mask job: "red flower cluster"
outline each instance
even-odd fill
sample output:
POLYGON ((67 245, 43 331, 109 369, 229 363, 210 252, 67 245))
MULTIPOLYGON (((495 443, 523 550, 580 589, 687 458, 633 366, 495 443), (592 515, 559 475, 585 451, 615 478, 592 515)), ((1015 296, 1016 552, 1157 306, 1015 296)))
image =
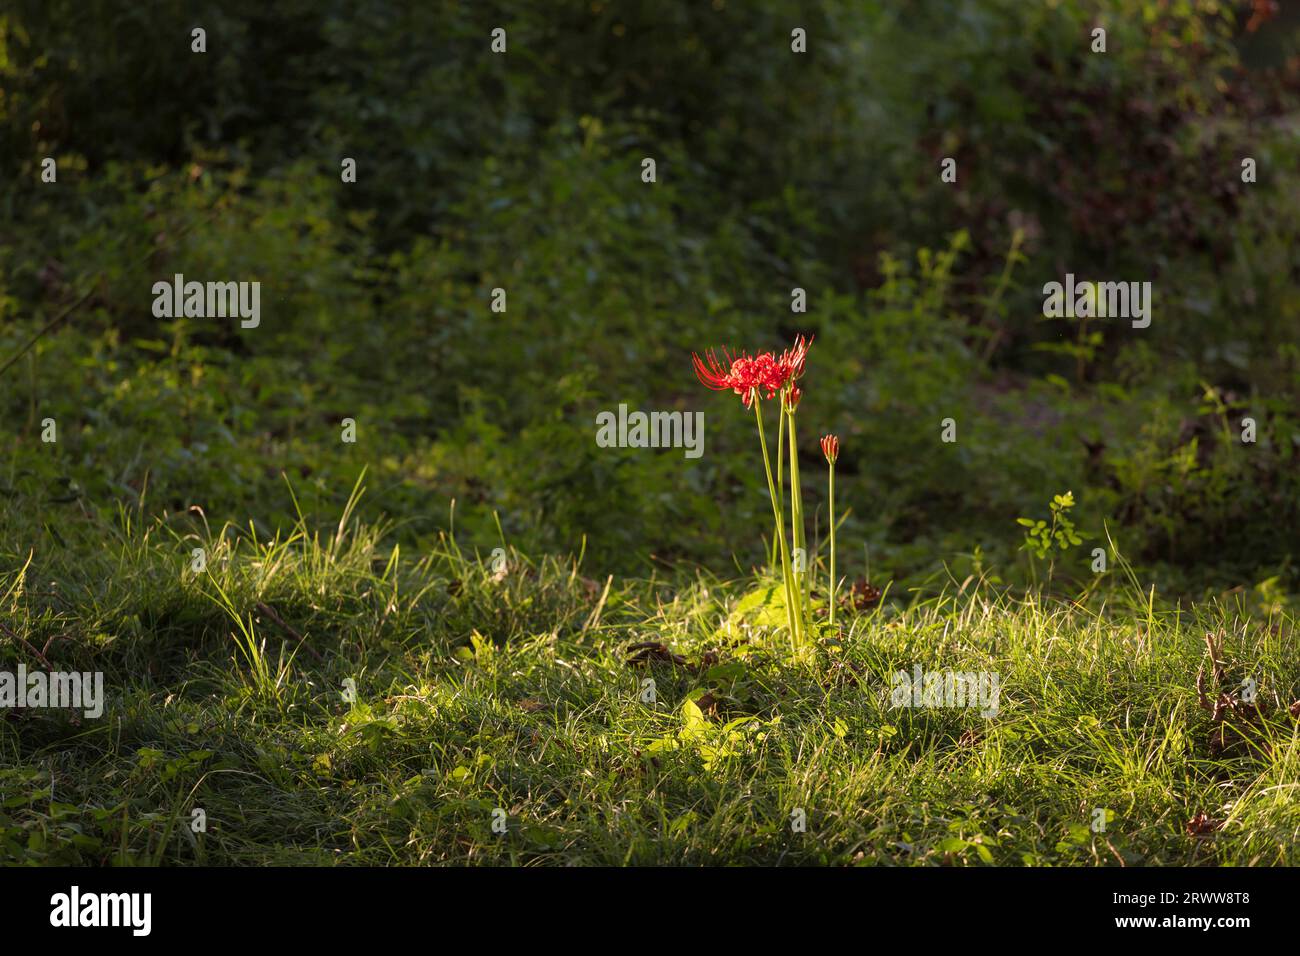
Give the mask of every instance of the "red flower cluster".
POLYGON ((748 408, 754 394, 761 389, 769 400, 783 388, 788 380, 788 372, 782 368, 771 352, 765 352, 753 357, 743 352, 734 357, 724 349, 720 357, 709 349, 702 359, 697 353, 692 356, 697 376, 702 383, 711 389, 722 391, 731 390, 742 397, 743 402, 748 408))
POLYGON ((771 399, 791 382, 803 375, 810 341, 801 335, 792 348, 784 350, 778 359, 771 350, 751 356, 743 352, 733 355, 724 349, 720 355, 709 349, 703 358, 697 354, 692 355, 695 371, 702 384, 714 390, 731 390, 742 397, 742 402, 748 408, 754 395, 761 391, 766 399, 771 399))
POLYGON ((778 363, 782 367, 788 371, 790 380, 797 380, 803 376, 805 369, 807 355, 812 342, 812 338, 806 338, 801 333, 793 346, 783 351, 778 363))

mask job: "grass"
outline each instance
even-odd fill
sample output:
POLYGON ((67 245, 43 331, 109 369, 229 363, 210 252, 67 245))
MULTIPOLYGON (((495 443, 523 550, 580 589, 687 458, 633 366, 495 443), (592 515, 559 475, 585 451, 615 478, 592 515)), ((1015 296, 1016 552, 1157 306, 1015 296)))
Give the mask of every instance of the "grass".
POLYGON ((411 556, 354 516, 355 497, 339 522, 319 530, 306 517, 285 537, 208 524, 198 512, 151 521, 124 509, 111 524, 90 513, 42 539, 12 500, 0 518, 48 543, 35 555, 8 546, 0 557, 0 669, 37 665, 41 649, 54 669, 103 670, 109 701, 100 720, 58 711, 8 711, 0 721, 0 864, 649 864, 1132 865, 1300 863, 1300 747, 1288 707, 1300 682, 1300 660, 1291 619, 1256 620, 1225 606, 1167 608, 1117 584, 1084 607, 972 585, 843 615, 838 641, 822 630, 812 652, 795 659, 780 629, 779 580, 589 580, 575 561, 529 559, 508 550, 505 568, 446 539, 433 553, 411 556), (1222 632, 1229 682, 1253 676, 1266 717, 1221 751, 1194 686, 1208 631, 1222 632), (892 707, 890 674, 922 667, 997 673, 1002 687, 999 712, 892 707), (1187 823, 1200 812, 1215 822, 1194 837, 1187 823), (1105 833, 1090 829, 1097 807, 1107 813, 1105 833), (191 570, 194 547, 208 558, 202 573, 191 570), (206 814, 206 832, 193 832, 193 810, 206 814))

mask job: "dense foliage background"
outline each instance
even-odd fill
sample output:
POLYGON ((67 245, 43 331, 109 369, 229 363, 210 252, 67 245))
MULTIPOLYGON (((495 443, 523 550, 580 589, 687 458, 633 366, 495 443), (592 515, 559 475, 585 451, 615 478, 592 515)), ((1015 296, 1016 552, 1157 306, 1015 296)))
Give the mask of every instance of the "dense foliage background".
POLYGON ((1161 590, 1190 594, 1241 588, 1274 605, 1295 587, 1300 500, 1300 348, 1297 10, 1222 0, 885 0, 654 2, 387 3, 375 0, 234 0, 218 3, 19 0, 0 15, 0 363, 85 292, 91 298, 0 375, 0 484, 5 565, 91 542, 121 506, 170 519, 197 505, 213 520, 282 528, 296 511, 282 472, 307 514, 335 515, 366 468, 364 514, 396 519, 396 539, 422 548, 454 520, 461 546, 490 550, 503 535, 524 551, 580 552, 599 574, 755 563, 770 518, 748 415, 695 382, 688 355, 713 344, 778 348, 800 331, 816 333, 801 419, 810 475, 819 475, 817 435, 840 433, 839 500, 852 509, 839 541, 851 574, 932 584, 978 571, 1015 584, 1031 573, 1017 517, 1044 518, 1052 495, 1072 490, 1085 543, 1056 562, 1057 580, 1089 579, 1089 551, 1109 534, 1161 590), (1155 284, 1152 326, 1042 318, 1042 285, 1066 274, 1155 284), (594 415, 622 404, 706 412, 706 454, 597 448, 594 415), (191 278, 262 282, 261 328, 205 319, 155 319, 150 285, 179 271, 191 278), (807 29, 809 53, 791 54, 790 29, 807 29), (39 182, 43 157, 58 159, 58 184, 39 182), (490 53, 489 33, 507 28, 509 54, 490 53), (1094 25, 1108 29, 1107 53, 1088 51, 1094 25), (958 159, 958 183, 940 182, 941 158, 958 159), (793 287, 808 290, 808 314, 790 313, 793 287), (490 289, 507 288, 508 312, 489 311, 490 289), (357 159, 358 183, 340 183, 342 157, 357 159), (207 29, 208 53, 190 52, 192 27, 207 29), (1240 419, 1258 421, 1257 443, 1240 442, 1240 419), (45 417, 60 423, 58 444, 40 442, 45 417), (357 420, 358 443, 340 442, 342 418, 357 420), (1258 161, 1258 183, 1241 182, 1242 158, 1258 161), (939 442, 945 417, 958 420, 958 442, 939 442), (645 156, 658 160, 658 183, 640 181, 645 156))

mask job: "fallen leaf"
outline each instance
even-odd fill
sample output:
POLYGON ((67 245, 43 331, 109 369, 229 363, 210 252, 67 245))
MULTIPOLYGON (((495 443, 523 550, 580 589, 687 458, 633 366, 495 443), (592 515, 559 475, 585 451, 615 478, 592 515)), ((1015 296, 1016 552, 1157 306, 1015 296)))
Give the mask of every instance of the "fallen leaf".
POLYGON ((630 666, 640 666, 655 663, 670 663, 684 666, 688 663, 686 658, 673 652, 666 644, 653 641, 645 641, 628 646, 627 651, 632 655, 627 662, 630 666))
POLYGON ((866 611, 878 605, 882 596, 882 591, 868 582, 865 578, 858 578, 851 586, 846 593, 839 598, 839 603, 841 607, 851 608, 857 611, 866 611))
POLYGON ((1223 826, 1224 821, 1210 817, 1202 811, 1198 811, 1186 825, 1188 835, 1195 837, 1208 836, 1223 826))

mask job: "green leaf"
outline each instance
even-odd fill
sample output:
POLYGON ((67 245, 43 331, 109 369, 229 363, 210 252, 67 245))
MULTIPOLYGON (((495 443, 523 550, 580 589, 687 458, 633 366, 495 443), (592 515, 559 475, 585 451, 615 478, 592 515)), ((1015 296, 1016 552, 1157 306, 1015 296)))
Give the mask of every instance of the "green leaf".
POLYGON ((734 681, 745 674, 745 665, 740 662, 729 662, 711 666, 703 676, 707 682, 725 682, 734 681))

